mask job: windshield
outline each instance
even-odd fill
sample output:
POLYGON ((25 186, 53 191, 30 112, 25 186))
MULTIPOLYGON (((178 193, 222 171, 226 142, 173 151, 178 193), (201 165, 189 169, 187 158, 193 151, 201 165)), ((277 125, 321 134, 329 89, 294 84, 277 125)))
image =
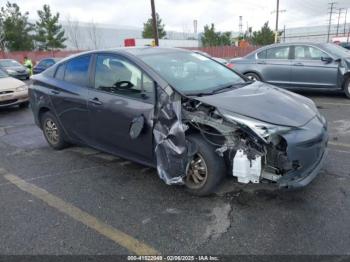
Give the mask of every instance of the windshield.
POLYGON ((338 58, 345 57, 350 57, 350 51, 338 45, 330 43, 327 43, 322 45, 325 50, 326 51, 335 56, 338 58))
POLYGON ((15 67, 20 66, 22 65, 17 62, 18 61, 12 60, 4 60, 0 61, 0 66, 5 67, 15 67))
POLYGON ((0 78, 4 78, 9 76, 4 72, 5 71, 0 70, 0 78))
POLYGON ((159 54, 152 54, 140 56, 143 61, 154 69, 172 86, 180 92, 187 94, 193 94, 213 92, 218 89, 236 84, 245 83, 245 80, 243 79, 237 74, 225 66, 202 55, 190 52, 185 52, 180 51, 176 52, 172 52, 159 54))

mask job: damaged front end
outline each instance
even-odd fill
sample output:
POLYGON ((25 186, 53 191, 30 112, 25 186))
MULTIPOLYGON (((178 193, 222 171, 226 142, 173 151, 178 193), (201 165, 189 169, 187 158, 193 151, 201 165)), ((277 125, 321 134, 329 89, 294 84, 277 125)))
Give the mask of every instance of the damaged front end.
POLYGON ((238 183, 272 183, 284 188, 294 188, 307 185, 317 174, 325 157, 326 146, 328 139, 325 119, 318 115, 301 127, 278 126, 240 115, 209 105, 193 98, 180 95, 169 88, 158 90, 158 101, 155 114, 154 135, 156 145, 155 149, 158 173, 161 178, 168 184, 184 184, 188 163, 196 152, 196 146, 189 142, 188 137, 194 134, 200 134, 205 141, 213 146, 216 152, 225 162, 230 174, 237 178, 238 183))

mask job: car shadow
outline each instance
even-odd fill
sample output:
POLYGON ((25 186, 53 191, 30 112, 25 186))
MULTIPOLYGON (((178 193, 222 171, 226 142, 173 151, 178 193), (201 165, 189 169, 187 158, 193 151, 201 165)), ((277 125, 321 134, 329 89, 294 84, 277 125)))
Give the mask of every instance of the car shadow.
POLYGON ((291 91, 304 96, 311 97, 320 97, 337 98, 347 98, 343 91, 339 90, 335 91, 331 90, 289 90, 291 91))

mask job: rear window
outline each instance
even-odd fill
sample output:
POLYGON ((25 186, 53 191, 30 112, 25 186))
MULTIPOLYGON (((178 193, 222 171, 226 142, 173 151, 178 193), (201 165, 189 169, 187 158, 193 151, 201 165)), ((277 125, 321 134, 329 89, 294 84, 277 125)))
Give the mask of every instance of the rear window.
POLYGON ((257 58, 260 59, 266 59, 266 50, 262 51, 258 53, 257 54, 257 58))
POLYGON ((81 86, 87 86, 88 84, 88 73, 91 56, 92 55, 84 55, 86 56, 82 56, 69 60, 66 64, 66 69, 64 75, 64 80, 73 84, 81 86))

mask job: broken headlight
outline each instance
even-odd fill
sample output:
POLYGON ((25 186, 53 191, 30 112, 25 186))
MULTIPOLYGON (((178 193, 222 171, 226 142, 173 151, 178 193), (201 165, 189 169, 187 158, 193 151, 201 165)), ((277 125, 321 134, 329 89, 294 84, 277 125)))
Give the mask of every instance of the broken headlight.
POLYGON ((225 114, 223 115, 228 121, 236 123, 243 125, 247 127, 254 132, 257 136, 263 140, 263 141, 268 142, 268 138, 272 135, 278 134, 285 133, 293 129, 293 127, 285 126, 280 126, 268 123, 251 118, 236 114, 232 113, 228 113, 230 114, 225 114))

